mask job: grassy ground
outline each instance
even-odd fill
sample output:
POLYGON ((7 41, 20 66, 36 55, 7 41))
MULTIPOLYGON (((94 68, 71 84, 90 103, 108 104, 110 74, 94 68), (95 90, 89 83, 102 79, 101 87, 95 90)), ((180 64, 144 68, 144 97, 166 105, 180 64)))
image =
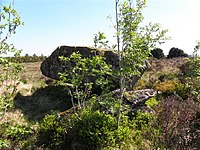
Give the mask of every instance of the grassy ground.
POLYGON ((48 78, 42 75, 42 73, 40 69, 40 66, 41 62, 35 62, 33 63, 23 63, 22 65, 24 66, 24 70, 21 72, 20 77, 21 78, 24 80, 26 80, 28 84, 34 85, 33 86, 34 88, 43 86, 42 83, 43 85, 45 81, 49 79, 48 78))
MULTIPOLYGON (((24 83, 20 82, 17 87, 17 91, 16 95, 14 99, 14 109, 12 109, 12 111, 6 113, 3 121, 6 121, 10 119, 9 115, 10 116, 15 116, 12 118, 19 118, 15 115, 23 116, 32 121, 38 121, 43 118, 46 114, 51 113, 51 111, 59 111, 57 112, 63 111, 70 108, 71 106, 70 98, 68 95, 67 90, 64 86, 56 84, 53 84, 54 81, 42 75, 41 71, 40 70, 40 66, 41 62, 36 62, 32 63, 23 63, 24 69, 20 74, 20 77, 24 83)), ((16 121, 18 120, 20 119, 16 119, 16 121)))

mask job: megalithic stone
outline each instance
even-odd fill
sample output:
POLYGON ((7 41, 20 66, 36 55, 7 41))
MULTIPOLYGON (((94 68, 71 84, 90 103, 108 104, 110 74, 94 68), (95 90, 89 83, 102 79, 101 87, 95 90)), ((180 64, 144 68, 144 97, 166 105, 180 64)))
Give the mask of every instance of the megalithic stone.
MULTIPOLYGON (((105 49, 97 49, 93 47, 85 47, 67 46, 63 46, 59 47, 48 57, 43 61, 40 68, 42 72, 42 74, 50 78, 58 80, 60 79, 59 74, 60 73, 69 72, 70 70, 71 65, 70 64, 60 60, 59 57, 59 56, 63 56, 68 57, 74 52, 79 52, 82 56, 84 58, 89 58, 96 55, 100 55, 104 57, 107 64, 112 65, 112 70, 115 70, 119 68, 119 59, 117 53, 117 52, 105 49)), ((132 79, 131 86, 134 86, 140 78, 140 76, 134 76, 132 79)), ((113 80, 115 87, 113 90, 119 88, 119 80, 116 76, 116 79, 113 79, 113 80)), ((146 70, 144 69, 140 69, 142 70, 138 70, 142 73, 146 70)))
POLYGON ((42 72, 42 74, 50 78, 54 79, 59 80, 60 78, 58 73, 64 73, 65 71, 69 71, 70 67, 69 64, 64 61, 59 60, 59 56, 70 57, 70 55, 74 52, 79 52, 82 56, 84 58, 89 58, 96 55, 100 55, 105 57, 106 59, 106 63, 112 65, 112 69, 114 69, 118 68, 118 58, 117 53, 114 52, 106 49, 96 49, 92 47, 84 47, 66 46, 63 46, 59 47, 48 57, 42 63, 40 68, 42 72))

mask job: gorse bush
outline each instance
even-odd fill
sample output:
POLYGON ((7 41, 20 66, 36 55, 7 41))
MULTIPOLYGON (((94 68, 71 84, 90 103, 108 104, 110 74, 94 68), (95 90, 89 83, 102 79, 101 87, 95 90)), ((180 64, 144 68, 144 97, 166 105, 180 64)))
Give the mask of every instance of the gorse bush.
POLYGON ((181 83, 179 81, 175 80, 166 80, 166 81, 159 83, 155 85, 155 89, 158 91, 160 91, 165 94, 170 94, 176 91, 178 87, 178 85, 181 83))
POLYGON ((176 94, 182 99, 184 100, 188 98, 191 94, 192 95, 190 88, 184 83, 186 83, 184 78, 184 82, 182 81, 183 79, 181 81, 179 80, 167 80, 163 82, 159 83, 156 84, 155 87, 156 90, 161 92, 163 97, 164 95, 165 97, 171 95, 175 93, 176 94))

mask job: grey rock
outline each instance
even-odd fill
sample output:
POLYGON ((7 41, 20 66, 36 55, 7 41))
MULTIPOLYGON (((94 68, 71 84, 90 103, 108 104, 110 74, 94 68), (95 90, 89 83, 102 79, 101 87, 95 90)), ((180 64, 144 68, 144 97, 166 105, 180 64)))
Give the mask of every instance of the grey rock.
MULTIPOLYGON (((130 105, 133 109, 136 108, 140 107, 145 106, 145 102, 149 99, 153 97, 157 94, 157 93, 158 92, 153 89, 141 89, 143 90, 127 91, 124 93, 123 100, 124 104, 126 104, 130 105)), ((112 92, 112 93, 114 97, 119 98, 120 92, 120 90, 118 89, 113 91, 112 92)))
MULTIPOLYGON (((141 110, 144 112, 150 112, 155 113, 155 111, 151 108, 145 104, 146 101, 151 98, 155 96, 159 93, 153 89, 141 89, 143 90, 127 91, 126 90, 126 95, 125 93, 122 102, 122 106, 126 105, 130 106, 131 110, 131 112, 138 112, 136 111, 141 110)), ((86 101, 80 106, 78 105, 67 110, 59 113, 59 115, 63 116, 65 115, 74 113, 74 109, 76 113, 79 110, 83 109, 83 108, 88 106, 88 101, 86 101)), ((112 114, 112 108, 108 106, 102 105, 101 101, 102 103, 102 100, 104 104, 104 99, 102 99, 102 96, 99 96, 98 99, 97 103, 98 103, 99 110, 107 114, 112 114)), ((113 98, 119 98, 120 92, 120 90, 118 89, 113 91, 112 90, 112 94, 113 98)))

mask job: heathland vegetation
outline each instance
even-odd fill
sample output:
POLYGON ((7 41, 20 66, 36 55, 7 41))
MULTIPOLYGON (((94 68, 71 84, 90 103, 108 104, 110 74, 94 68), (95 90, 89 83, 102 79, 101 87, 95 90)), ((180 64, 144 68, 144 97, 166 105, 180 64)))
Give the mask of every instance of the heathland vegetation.
POLYGON ((13 57, 0 57, 0 142, 0 149, 6 150, 13 149, 73 149, 91 150, 102 149, 150 149, 172 149, 176 150, 189 149, 198 149, 200 146, 200 87, 199 70, 200 60, 197 54, 200 48, 200 41, 194 47, 194 52, 192 57, 188 57, 183 50, 176 48, 171 49, 167 57, 164 56, 162 49, 156 48, 157 43, 163 43, 166 38, 166 30, 161 30, 159 24, 152 24, 142 27, 141 23, 143 19, 142 12, 145 5, 145 0, 128 0, 121 4, 119 0, 116 0, 116 19, 113 27, 116 29, 116 37, 117 41, 115 45, 110 45, 102 31, 95 35, 94 40, 94 46, 97 50, 101 48, 106 48, 115 52, 118 58, 114 70, 111 65, 106 63, 105 58, 96 51, 96 55, 89 57, 84 57, 78 52, 73 52, 69 57, 61 56, 58 58, 67 64, 71 64, 70 71, 63 72, 59 72, 60 80, 54 80, 43 76, 40 70, 41 61, 46 57, 27 56, 20 57, 20 52, 6 42, 10 35, 15 33, 16 27, 23 25, 16 11, 12 6, 2 6, 1 13, 0 29, 5 36, 0 38, 0 54, 13 53, 13 57), (148 91, 143 89, 150 89, 154 94, 144 92, 140 95, 132 94, 136 91, 148 91), (140 105, 136 102, 147 96, 152 95, 140 105), (140 76, 139 81, 133 86, 132 82, 135 76, 140 76), (118 89, 113 89, 113 87, 118 87, 118 89), (98 89, 97 93, 94 89, 98 89))

